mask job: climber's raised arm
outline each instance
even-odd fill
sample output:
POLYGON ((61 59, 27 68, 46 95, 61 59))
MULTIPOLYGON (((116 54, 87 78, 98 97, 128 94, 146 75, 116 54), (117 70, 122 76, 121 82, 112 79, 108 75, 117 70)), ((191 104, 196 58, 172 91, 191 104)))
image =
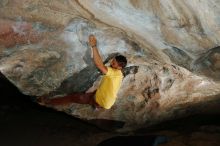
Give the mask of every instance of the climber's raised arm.
POLYGON ((106 74, 108 70, 107 69, 107 68, 103 63, 102 59, 97 48, 97 41, 94 35, 90 35, 89 38, 89 45, 91 46, 93 53, 93 60, 97 68, 104 74, 106 74))

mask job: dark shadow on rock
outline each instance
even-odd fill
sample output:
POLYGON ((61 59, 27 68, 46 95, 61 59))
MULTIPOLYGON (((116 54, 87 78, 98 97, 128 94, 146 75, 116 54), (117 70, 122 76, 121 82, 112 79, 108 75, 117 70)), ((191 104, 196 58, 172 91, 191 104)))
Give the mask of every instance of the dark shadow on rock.
POLYGON ((91 119, 93 120, 88 120, 88 122, 93 124, 94 125, 95 125, 100 128, 104 130, 111 131, 115 131, 115 130, 123 128, 123 127, 125 123, 125 122, 113 120, 101 119, 91 119))
POLYGON ((95 66, 89 66, 85 68, 78 73, 76 73, 72 76, 64 80, 59 88, 58 87, 55 91, 51 93, 52 95, 63 94, 68 94, 76 92, 84 92, 90 87, 91 87, 96 80, 101 74, 97 69, 95 66))
POLYGON ((165 136, 150 135, 146 135, 144 136, 119 136, 108 139, 98 144, 97 146, 158 146, 160 144, 168 142, 170 140, 165 136))

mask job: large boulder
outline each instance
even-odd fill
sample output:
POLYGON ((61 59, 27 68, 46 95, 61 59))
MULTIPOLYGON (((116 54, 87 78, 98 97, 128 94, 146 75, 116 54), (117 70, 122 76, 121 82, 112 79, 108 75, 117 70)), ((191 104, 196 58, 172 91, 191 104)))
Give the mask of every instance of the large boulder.
POLYGON ((89 34, 93 34, 97 37, 99 50, 105 64, 116 54, 120 53, 128 57, 128 67, 123 70, 125 75, 116 103, 110 110, 95 110, 89 105, 72 104, 67 106, 53 106, 52 108, 89 121, 107 129, 113 129, 119 131, 127 131, 145 127, 167 120, 194 114, 203 110, 204 106, 220 100, 220 47, 220 29, 219 25, 220 3, 216 1, 196 0, 192 1, 154 0, 125 0, 121 1, 113 0, 106 1, 98 0, 82 0, 78 1, 72 0, 61 1, 57 0, 52 1, 48 0, 43 1, 39 0, 1 0, 0 5, 0 71, 24 94, 36 97, 47 94, 52 98, 78 92, 83 92, 96 89, 101 77, 100 73, 94 65, 91 56, 91 52, 87 42, 89 34))

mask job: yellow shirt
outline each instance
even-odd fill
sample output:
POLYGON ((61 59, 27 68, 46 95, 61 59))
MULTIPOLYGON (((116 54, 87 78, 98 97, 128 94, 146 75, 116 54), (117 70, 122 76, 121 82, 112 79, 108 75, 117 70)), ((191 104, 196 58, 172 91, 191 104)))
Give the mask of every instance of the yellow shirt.
POLYGON ((114 103, 116 99, 117 95, 119 89, 123 78, 123 74, 122 74, 121 70, 110 68, 112 67, 107 67, 108 69, 107 73, 103 77, 101 81, 100 85, 96 92, 95 99, 98 104, 102 107, 106 109, 110 109, 111 107, 114 103))

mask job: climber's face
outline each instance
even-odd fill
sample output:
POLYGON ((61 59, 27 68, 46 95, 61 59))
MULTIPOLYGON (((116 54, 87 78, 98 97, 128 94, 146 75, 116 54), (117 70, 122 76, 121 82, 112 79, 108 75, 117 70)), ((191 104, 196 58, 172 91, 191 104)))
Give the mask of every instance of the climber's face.
POLYGON ((115 58, 113 59, 112 60, 110 64, 112 68, 116 69, 120 69, 121 71, 122 68, 118 63, 115 58))

